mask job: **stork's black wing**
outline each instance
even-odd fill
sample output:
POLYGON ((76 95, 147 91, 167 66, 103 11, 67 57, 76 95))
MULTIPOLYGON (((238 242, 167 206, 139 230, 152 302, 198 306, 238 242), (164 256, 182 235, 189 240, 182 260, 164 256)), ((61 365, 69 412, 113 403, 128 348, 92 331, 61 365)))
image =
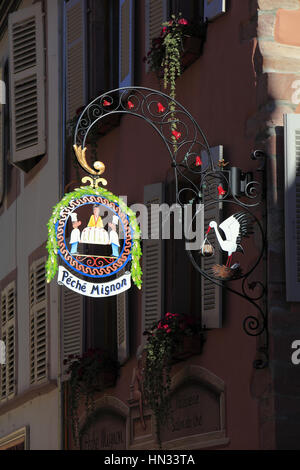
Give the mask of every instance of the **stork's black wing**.
POLYGON ((242 238, 248 238, 249 236, 250 235, 254 233, 253 228, 253 223, 250 219, 249 215, 247 213, 243 212, 238 212, 240 213, 233 214, 233 216, 239 223, 240 227, 239 234, 236 241, 237 245, 240 245, 242 238))

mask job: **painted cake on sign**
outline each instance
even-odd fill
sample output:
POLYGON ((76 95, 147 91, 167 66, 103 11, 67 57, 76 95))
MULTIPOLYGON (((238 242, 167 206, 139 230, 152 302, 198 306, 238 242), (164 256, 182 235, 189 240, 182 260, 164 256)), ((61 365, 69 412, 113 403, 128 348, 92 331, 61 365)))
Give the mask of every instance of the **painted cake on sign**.
POLYGON ((81 243, 97 244, 106 245, 110 244, 109 236, 108 232, 104 229, 103 228, 91 227, 87 227, 82 231, 81 238, 81 243))

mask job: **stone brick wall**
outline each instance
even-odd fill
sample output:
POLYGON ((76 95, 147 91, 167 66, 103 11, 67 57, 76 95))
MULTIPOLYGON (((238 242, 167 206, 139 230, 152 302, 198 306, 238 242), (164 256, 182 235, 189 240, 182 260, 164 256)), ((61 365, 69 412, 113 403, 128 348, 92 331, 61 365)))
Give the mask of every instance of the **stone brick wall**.
POLYGON ((293 449, 300 449, 299 429, 300 425, 300 366, 293 365, 291 361, 291 344, 296 339, 300 339, 300 303, 294 304, 285 302, 284 209, 284 157, 283 134, 283 113, 300 113, 300 106, 295 100, 295 81, 300 79, 300 0, 259 0, 250 2, 253 16, 251 22, 257 25, 256 35, 257 43, 253 60, 257 81, 257 112, 249 118, 246 129, 246 135, 253 137, 256 148, 263 148, 268 155, 266 168, 267 180, 267 231, 268 241, 267 264, 268 294, 268 308, 270 335, 270 350, 271 354, 269 383, 266 375, 265 392, 260 396, 261 410, 261 440, 262 448, 293 449), (270 438, 273 429, 275 438, 274 443, 270 438))

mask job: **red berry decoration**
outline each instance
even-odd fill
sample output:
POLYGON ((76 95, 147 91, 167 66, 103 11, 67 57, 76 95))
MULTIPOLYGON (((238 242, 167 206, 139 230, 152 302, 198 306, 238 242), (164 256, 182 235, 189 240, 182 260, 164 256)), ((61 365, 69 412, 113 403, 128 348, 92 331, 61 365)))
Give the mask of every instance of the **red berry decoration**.
POLYGON ((159 113, 163 113, 164 112, 166 108, 159 102, 157 105, 158 107, 158 111, 159 113))
POLYGON ((200 156, 197 156, 196 158, 195 165, 197 166, 201 166, 202 165, 202 161, 200 156))
POLYGON ((226 192, 223 188, 222 185, 219 185, 217 189, 218 189, 218 192, 220 196, 222 196, 227 193, 226 192))
POLYGON ((128 108, 130 109, 134 108, 134 104, 130 101, 128 101, 128 108))
POLYGON ((104 99, 103 104, 104 107, 110 106, 112 104, 110 102, 104 99))
POLYGON ((173 130, 172 133, 172 134, 175 138, 177 140, 181 137, 181 133, 176 131, 177 130, 173 130))

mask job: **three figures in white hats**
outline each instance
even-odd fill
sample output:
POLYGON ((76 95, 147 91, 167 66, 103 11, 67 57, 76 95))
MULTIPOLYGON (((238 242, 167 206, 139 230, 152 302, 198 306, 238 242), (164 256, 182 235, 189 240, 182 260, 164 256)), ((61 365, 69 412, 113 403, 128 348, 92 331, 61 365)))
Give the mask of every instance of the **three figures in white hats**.
MULTIPOLYGON (((78 221, 77 217, 77 213, 72 212, 71 217, 72 225, 73 229, 70 236, 70 243, 71 247, 70 254, 78 254, 78 244, 81 240, 81 235, 80 231, 78 227, 81 225, 81 221, 78 221)), ((112 256, 119 257, 119 246, 120 248, 119 237, 117 231, 118 221, 118 217, 115 215, 112 216, 112 222, 108 224, 111 230, 110 231, 109 239, 112 249, 112 256)))

